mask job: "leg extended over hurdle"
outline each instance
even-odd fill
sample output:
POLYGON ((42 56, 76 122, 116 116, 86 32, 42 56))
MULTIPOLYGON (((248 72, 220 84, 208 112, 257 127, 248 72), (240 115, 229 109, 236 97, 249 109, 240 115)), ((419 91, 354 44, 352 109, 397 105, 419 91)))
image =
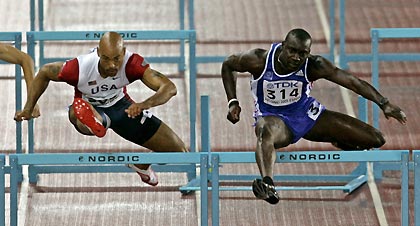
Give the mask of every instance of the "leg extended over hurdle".
MULTIPOLYGON (((181 45, 188 45, 189 53, 188 53, 189 91, 190 130, 190 148, 191 152, 195 152, 196 138, 195 139, 196 111, 196 73, 195 50, 195 42, 196 38, 195 31, 187 30, 170 30, 154 31, 151 30, 147 31, 115 31, 122 35, 125 40, 159 40, 180 42, 181 45)), ((43 41, 46 46, 46 41, 63 42, 67 41, 82 40, 86 41, 99 40, 106 31, 73 31, 51 32, 41 31, 39 32, 27 32, 28 48, 28 52, 35 60, 35 46, 43 41)), ((58 167, 53 165, 41 167, 29 165, 29 181, 34 184, 37 180, 37 175, 41 173, 55 173, 86 172, 92 172, 93 169, 89 166, 74 166, 58 167)), ((186 62, 184 53, 176 56, 154 56, 146 57, 149 62, 181 64, 185 67, 186 62)), ((189 180, 195 178, 195 165, 180 165, 168 168, 164 166, 155 166, 156 171, 186 172, 189 180)), ((43 48, 39 48, 39 66, 50 62, 67 60, 69 58, 48 58, 44 56, 43 48)), ((130 170, 125 167, 107 166, 101 168, 102 172, 126 172, 130 170)), ((34 150, 33 139, 29 139, 29 152, 33 154, 34 150)))
MULTIPOLYGON (((280 188, 280 190, 342 190, 347 193, 351 193, 363 184, 367 182, 367 169, 366 162, 362 158, 358 165, 350 174, 336 175, 313 175, 315 174, 307 175, 300 174, 284 175, 274 175, 274 180, 277 181, 318 182, 341 182, 345 183, 344 185, 334 186, 326 186, 284 187, 280 188)), ((201 131, 202 151, 211 155, 210 138, 210 113, 209 108, 210 104, 210 100, 208 96, 201 96, 201 131)), ((239 174, 231 175, 219 175, 219 180, 242 180, 251 181, 260 176, 258 175, 237 175, 239 174)), ((327 160, 336 157, 328 152, 323 153, 320 157, 319 152, 315 152, 319 154, 313 156, 307 155, 302 155, 297 157, 297 161, 301 158, 313 159, 313 157, 322 160, 327 160)), ((220 188, 223 190, 235 189, 240 190, 244 189, 248 190, 248 188, 239 188, 220 188)))
MULTIPOLYGON (((398 164, 402 173, 401 178, 401 188, 402 206, 401 210, 402 216, 401 221, 403 226, 409 225, 409 203, 408 190, 409 150, 377 150, 373 151, 332 151, 284 152, 277 152, 276 163, 328 163, 351 162, 358 162, 359 166, 351 173, 347 175, 274 175, 276 181, 326 182, 345 182, 345 185, 329 186, 286 186, 276 187, 277 191, 294 190, 341 190, 349 193, 360 187, 363 183, 367 182, 366 164, 369 162, 390 162, 398 164)), ((211 162, 210 164, 209 179, 211 180, 212 204, 212 220, 213 226, 219 225, 219 191, 252 191, 251 186, 225 187, 220 187, 220 181, 229 180, 233 180, 240 181, 244 180, 251 181, 256 178, 260 177, 260 175, 220 175, 219 170, 220 164, 256 163, 254 152, 211 152, 210 143, 210 130, 208 126, 210 123, 208 107, 209 107, 209 96, 201 96, 202 128, 202 152, 207 153, 211 162)))

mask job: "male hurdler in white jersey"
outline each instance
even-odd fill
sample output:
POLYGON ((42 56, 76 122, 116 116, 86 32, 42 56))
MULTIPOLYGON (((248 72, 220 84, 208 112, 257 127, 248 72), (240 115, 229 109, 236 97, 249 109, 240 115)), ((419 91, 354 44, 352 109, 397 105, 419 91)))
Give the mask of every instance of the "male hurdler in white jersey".
MULTIPOLYGON (((117 32, 107 32, 102 37, 99 43, 99 47, 90 53, 65 62, 58 62, 45 65, 41 68, 33 82, 32 90, 29 94, 24 109, 16 114, 15 119, 19 121, 25 119, 30 119, 34 107, 37 101, 46 89, 50 81, 65 82, 74 87, 75 93, 73 104, 69 109, 69 117, 70 121, 80 133, 87 135, 105 136, 106 130, 109 128, 125 139, 156 152, 187 152, 185 145, 181 140, 167 125, 148 111, 152 107, 164 104, 177 93, 175 85, 169 79, 159 72, 150 68, 150 66, 140 54, 129 52, 124 46, 122 37, 117 32), (153 95, 146 98, 141 102, 136 102, 130 98, 127 92, 127 85, 139 79, 149 88, 155 91, 153 95)), ((149 165, 136 164, 128 166, 135 170, 144 182, 154 186, 158 184, 158 178, 149 165)))
POLYGON ((275 150, 296 142, 301 138, 319 142, 329 142, 344 150, 361 150, 381 147, 385 142, 383 135, 375 128, 353 117, 337 112, 326 109, 319 102, 309 95, 313 81, 323 78, 347 88, 379 105, 387 118, 392 117, 402 123, 406 123, 406 117, 403 111, 380 94, 376 89, 366 82, 334 66, 331 62, 320 56, 309 54, 312 42, 311 36, 304 29, 293 29, 287 35, 284 41, 280 44, 274 43, 269 50, 261 49, 255 49, 229 56, 222 64, 222 78, 228 102, 228 120, 233 123, 238 122, 241 110, 236 94, 236 72, 247 72, 251 74, 251 89, 255 105, 255 133, 257 138, 256 159, 262 179, 255 179, 253 185, 253 191, 255 196, 272 204, 278 203, 279 197, 275 189, 273 179, 273 169, 276 159, 275 150))

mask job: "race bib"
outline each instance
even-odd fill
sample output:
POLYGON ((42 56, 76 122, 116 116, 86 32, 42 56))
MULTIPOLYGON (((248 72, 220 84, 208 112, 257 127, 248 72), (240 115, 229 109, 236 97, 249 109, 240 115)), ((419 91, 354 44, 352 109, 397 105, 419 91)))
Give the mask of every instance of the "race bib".
POLYGON ((299 101, 302 95, 302 90, 303 84, 301 81, 289 80, 284 80, 280 81, 263 81, 263 85, 264 103, 274 106, 285 106, 299 101))
POLYGON ((308 117, 315 121, 318 117, 320 114, 322 109, 322 105, 316 101, 314 101, 309 108, 307 112, 308 117))

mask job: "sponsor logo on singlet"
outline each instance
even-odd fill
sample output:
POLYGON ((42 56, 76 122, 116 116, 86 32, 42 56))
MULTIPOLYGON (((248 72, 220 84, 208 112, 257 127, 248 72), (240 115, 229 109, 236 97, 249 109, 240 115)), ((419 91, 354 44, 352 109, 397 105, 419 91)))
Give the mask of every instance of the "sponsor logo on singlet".
POLYGON ((263 87, 264 103, 274 106, 285 106, 299 101, 302 95, 302 90, 303 84, 301 81, 291 80, 272 81, 268 81, 264 80, 263 83, 263 87))

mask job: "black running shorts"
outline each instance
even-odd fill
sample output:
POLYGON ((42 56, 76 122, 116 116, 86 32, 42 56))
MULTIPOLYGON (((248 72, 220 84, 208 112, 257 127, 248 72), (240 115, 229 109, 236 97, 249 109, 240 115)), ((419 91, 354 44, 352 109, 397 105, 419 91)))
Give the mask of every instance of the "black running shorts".
POLYGON ((113 106, 105 108, 101 107, 94 107, 101 115, 106 114, 110 119, 111 123, 110 128, 123 138, 139 145, 141 145, 147 141, 155 134, 159 127, 161 123, 160 119, 154 116, 149 112, 145 111, 135 118, 129 118, 127 113, 124 111, 133 103, 128 97, 124 97, 115 104, 113 106))

